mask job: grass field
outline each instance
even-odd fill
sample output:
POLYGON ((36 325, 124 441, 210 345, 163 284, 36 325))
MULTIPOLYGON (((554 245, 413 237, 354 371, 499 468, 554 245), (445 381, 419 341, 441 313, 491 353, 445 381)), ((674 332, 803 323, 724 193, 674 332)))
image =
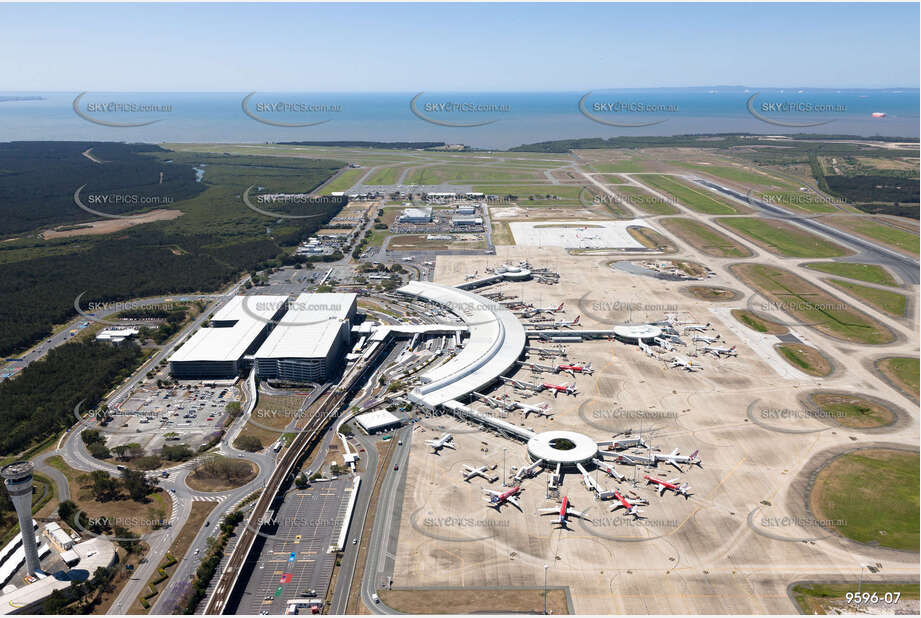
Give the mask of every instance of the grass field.
MULTIPOLYGON (((522 205, 527 205, 528 197, 541 198, 549 195, 561 198, 566 201, 554 200, 561 203, 578 203, 579 196, 583 189, 582 185, 523 184, 503 185, 479 184, 474 185, 474 191, 495 195, 504 196, 511 194, 518 196, 522 205)), ((587 195, 586 201, 591 202, 591 195, 587 195)))
POLYGON ((868 217, 836 217, 825 220, 824 222, 849 230, 912 254, 919 255, 919 235, 910 231, 889 225, 874 222, 868 217))
POLYGON ((810 497, 810 503, 814 514, 820 520, 836 522, 833 526, 842 535, 859 542, 897 549, 917 552, 919 544, 919 508, 921 504, 918 489, 921 479, 918 453, 886 449, 865 449, 840 456, 823 468, 816 477, 810 497))
POLYGON ((629 204, 645 212, 653 214, 663 215, 678 214, 678 209, 660 198, 652 195, 636 186, 630 185, 619 185, 613 190, 618 194, 629 204))
POLYGON ((730 289, 714 286, 693 285, 686 288, 691 295, 702 300, 714 302, 720 302, 736 300, 740 297, 739 293, 730 289))
POLYGON ((827 416, 842 426, 859 429, 876 428, 891 424, 895 419, 894 412, 885 406, 860 396, 837 393, 815 393, 809 397, 827 416))
POLYGON ((719 218, 718 223, 744 236, 771 253, 784 257, 805 258, 838 257, 852 253, 843 247, 788 223, 755 217, 719 218))
MULTIPOLYGON (((631 226, 626 229, 630 236, 647 248, 657 250, 666 253, 671 253, 675 251, 675 248, 669 240, 658 232, 650 228, 637 226, 631 226)), ((578 252, 578 249, 573 252, 578 252)))
POLYGON ((877 361, 877 367, 899 388, 904 392, 909 394, 913 394, 916 401, 919 395, 919 359, 907 357, 889 357, 877 361))
POLYGON ((320 190, 320 194, 324 195, 328 195, 334 192, 347 191, 357 182, 366 171, 363 169, 348 169, 343 171, 320 190))
POLYGON ((671 176, 652 174, 643 175, 634 177, 634 179, 674 198, 683 205, 693 210, 706 214, 736 214, 742 210, 704 190, 690 185, 671 176))
POLYGON ((803 264, 803 266, 810 269, 825 273, 856 280, 883 285, 897 287, 898 283, 885 269, 877 265, 855 263, 835 262, 815 262, 803 264))
POLYGON ((785 208, 789 208, 806 212, 815 213, 836 212, 840 210, 832 199, 826 200, 812 192, 790 191, 765 191, 752 193, 753 198, 785 208))
POLYGON ((525 182, 546 179, 540 169, 516 169, 505 166, 489 165, 468 165, 456 164, 454 165, 440 165, 415 168, 405 179, 406 184, 438 184, 447 183, 462 184, 504 182, 525 182))
POLYGON ((894 317, 904 317, 906 312, 908 300, 904 295, 891 291, 863 285, 841 279, 827 278, 826 281, 838 288, 862 300, 871 306, 894 317))
MULTIPOLYGON (((875 604, 887 614, 907 614, 914 613, 905 602, 920 599, 918 583, 859 582, 855 581, 848 583, 815 583, 794 585, 792 589, 793 596, 802 614, 810 615, 815 614, 855 614, 857 606, 846 602, 846 593, 856 593, 859 587, 860 593, 876 594, 881 601, 875 604), (884 601, 888 593, 893 600, 895 593, 900 593, 899 602, 890 604, 884 601)), ((861 608, 874 607, 864 603, 861 608)))
POLYGON ((713 165, 707 165, 678 161, 668 161, 673 164, 684 168, 702 172, 712 176, 743 184, 757 186, 772 186, 782 189, 795 190, 799 187, 794 187, 783 181, 769 175, 738 167, 713 165))
POLYGON ((300 395, 268 395, 260 393, 258 403, 238 436, 237 440, 245 436, 254 436, 259 439, 264 448, 279 438, 285 428, 290 423, 296 419, 298 411, 306 396, 300 395))
POLYGON ((659 220, 667 229, 692 246, 708 255, 716 257, 749 257, 753 255, 747 248, 713 228, 709 226, 687 218, 667 218, 659 220))
POLYGON ((396 184, 397 181, 404 169, 402 166, 394 166, 392 167, 385 167, 377 170, 371 174, 365 182, 365 184, 372 185, 391 185, 396 184))
POLYGON ((734 309, 730 312, 737 320, 749 328, 759 333, 774 334, 784 334, 788 332, 788 328, 785 326, 758 316, 752 312, 747 310, 734 309))
POLYGON ((633 158, 610 162, 598 162, 591 165, 592 170, 601 173, 637 173, 642 172, 646 169, 643 163, 639 158, 633 158))
POLYGON ((875 344, 891 343, 896 337, 885 326, 790 271, 762 264, 743 263, 731 265, 730 270, 746 283, 763 294, 768 299, 772 310, 780 310, 802 323, 810 326, 830 336, 856 343, 875 344))
POLYGON ((779 354, 792 365, 798 369, 811 376, 822 377, 829 375, 832 371, 832 367, 822 354, 815 348, 803 344, 787 343, 783 343, 775 346, 779 354))

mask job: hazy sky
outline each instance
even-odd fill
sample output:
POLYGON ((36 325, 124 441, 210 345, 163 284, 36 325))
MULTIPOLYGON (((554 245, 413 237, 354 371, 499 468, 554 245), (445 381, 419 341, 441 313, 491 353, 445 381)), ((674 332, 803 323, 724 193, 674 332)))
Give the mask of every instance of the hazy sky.
POLYGON ((713 85, 844 87, 917 87, 919 83, 919 4, 784 4, 465 4, 190 4, 0 5, 0 59, 0 91, 60 90, 243 91, 472 91, 585 90, 602 88, 713 85))

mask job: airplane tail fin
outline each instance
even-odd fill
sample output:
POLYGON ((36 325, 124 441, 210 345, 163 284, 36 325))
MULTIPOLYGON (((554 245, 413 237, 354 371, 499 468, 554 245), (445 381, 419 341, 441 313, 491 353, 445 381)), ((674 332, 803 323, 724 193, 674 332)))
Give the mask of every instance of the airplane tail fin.
POLYGON ((579 323, 581 316, 582 315, 577 315, 577 317, 573 320, 572 324, 575 325, 579 323))

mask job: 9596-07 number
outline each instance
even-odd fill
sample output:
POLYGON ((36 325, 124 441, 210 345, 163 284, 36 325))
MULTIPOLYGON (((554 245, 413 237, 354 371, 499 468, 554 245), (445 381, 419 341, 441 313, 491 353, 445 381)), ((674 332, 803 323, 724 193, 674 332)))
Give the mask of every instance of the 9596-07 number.
POLYGON ((845 598, 847 603, 860 604, 877 604, 881 602, 885 604, 894 604, 899 602, 901 592, 888 592, 881 594, 874 592, 873 593, 867 592, 860 593, 852 592, 847 592, 845 598))

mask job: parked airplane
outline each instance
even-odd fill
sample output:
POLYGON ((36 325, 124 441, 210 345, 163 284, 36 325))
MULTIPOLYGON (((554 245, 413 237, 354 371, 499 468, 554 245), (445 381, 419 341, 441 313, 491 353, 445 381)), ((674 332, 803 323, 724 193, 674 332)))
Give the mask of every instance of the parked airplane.
POLYGON ((637 500, 635 499, 633 503, 629 502, 625 497, 618 492, 614 491, 614 496, 619 502, 612 506, 611 511, 614 511, 620 508, 625 508, 625 515, 632 515, 637 519, 642 518, 642 512, 638 509, 638 505, 647 504, 646 500, 637 500))
POLYGON ((468 273, 465 278, 465 281, 470 280, 476 279, 478 275, 478 271, 473 272, 475 273, 468 273))
POLYGON ((488 474, 488 467, 484 466, 477 468, 465 464, 463 465, 464 471, 462 473, 466 482, 477 476, 481 477, 489 482, 494 482, 498 477, 488 474))
POLYGON ((565 385, 558 385, 547 383, 543 383, 540 385, 544 391, 544 389, 553 391, 554 397, 555 397, 560 393, 576 396, 578 393, 575 382, 565 385))
POLYGON ((569 328, 578 325, 581 316, 579 315, 574 319, 569 321, 565 320, 559 320, 552 323, 555 328, 569 328))
POLYGON ((644 475, 644 479, 647 481, 647 485, 652 484, 658 485, 658 490, 661 497, 666 490, 672 490, 678 495, 683 495, 687 498, 691 495, 687 492, 690 488, 689 483, 684 483, 679 486, 675 483, 680 479, 676 478, 666 481, 652 477, 648 475, 644 475))
POLYGON ((711 344, 717 341, 720 337, 711 337, 700 335, 695 335, 692 339, 692 341, 698 343, 703 342, 701 343, 711 344))
POLYGON ((489 507, 501 510, 501 506, 506 503, 510 503, 521 511, 522 510, 520 504, 515 496, 521 492, 522 488, 519 486, 515 486, 505 492, 500 492, 484 488, 482 490, 488 497, 485 498, 489 507))
POLYGON ((567 518, 570 516, 581 518, 591 522, 591 520, 586 513, 574 510, 570 508, 568 496, 563 499, 560 509, 550 508, 539 509, 538 512, 542 515, 548 515, 557 514, 558 518, 553 522, 563 528, 567 528, 567 518))
POLYGON ((542 313, 554 313, 562 311, 564 306, 562 301, 559 306, 555 307, 533 307, 532 311, 534 315, 542 313))
POLYGON ((557 367, 528 362, 518 361, 521 366, 531 369, 534 372, 546 372, 557 373, 557 367))
POLYGON ((517 406, 517 402, 511 401, 505 401, 475 392, 471 394, 476 398, 482 401, 491 407, 500 407, 506 410, 514 410, 517 406))
POLYGON ((568 373, 574 377, 574 373, 579 373, 589 375, 593 374, 593 370, 590 362, 584 365, 574 364, 561 364, 556 367, 556 372, 564 372, 568 373))
POLYGON ((673 452, 667 455, 655 453, 653 456, 657 462, 661 461, 673 465, 680 471, 682 470, 678 465, 679 463, 692 465, 696 465, 702 468, 702 464, 698 456, 699 451, 695 450, 690 456, 683 456, 679 454, 679 450, 676 448, 673 452))
POLYGON ((739 356, 736 350, 736 346, 728 347, 707 346, 703 348, 705 353, 710 353, 719 358, 724 355, 727 356, 739 356))
POLYGON ((433 447, 433 453, 438 454, 441 448, 445 447, 457 450, 453 442, 453 436, 449 433, 445 433, 439 439, 426 440, 425 444, 433 447))
POLYGON ((685 357, 676 356, 670 359, 670 368, 681 367, 688 371, 693 371, 702 370, 703 366, 685 357))
POLYGON ((655 456, 650 455, 650 456, 633 453, 620 453, 615 457, 614 462, 625 465, 632 465, 655 466, 657 462, 655 456))
POLYGON ((648 446, 645 442, 642 437, 627 437, 612 440, 612 441, 599 443, 600 446, 607 446, 607 450, 621 450, 629 448, 638 447, 648 448, 648 446))
POLYGON ((534 352, 539 354, 542 356, 561 356, 565 357, 566 353, 564 349, 560 348, 545 348, 529 346, 524 349, 528 352, 534 352))
POLYGON ((682 326, 685 333, 690 331, 697 332, 703 332, 707 330, 711 325, 710 321, 706 324, 688 324, 682 326))
POLYGON ((625 480, 625 476, 619 473, 611 466, 604 462, 599 459, 593 459, 592 462, 600 469, 606 472, 613 477, 621 481, 625 480))
POLYGON ((505 383, 511 385, 517 389, 522 390, 529 390, 537 392, 544 390, 542 385, 535 384, 501 376, 498 378, 505 383))
POLYGON ((519 402, 514 402, 517 408, 521 409, 525 417, 527 418, 529 414, 533 413, 543 417, 552 417, 554 413, 549 410, 549 404, 545 402, 537 405, 530 405, 519 402))

